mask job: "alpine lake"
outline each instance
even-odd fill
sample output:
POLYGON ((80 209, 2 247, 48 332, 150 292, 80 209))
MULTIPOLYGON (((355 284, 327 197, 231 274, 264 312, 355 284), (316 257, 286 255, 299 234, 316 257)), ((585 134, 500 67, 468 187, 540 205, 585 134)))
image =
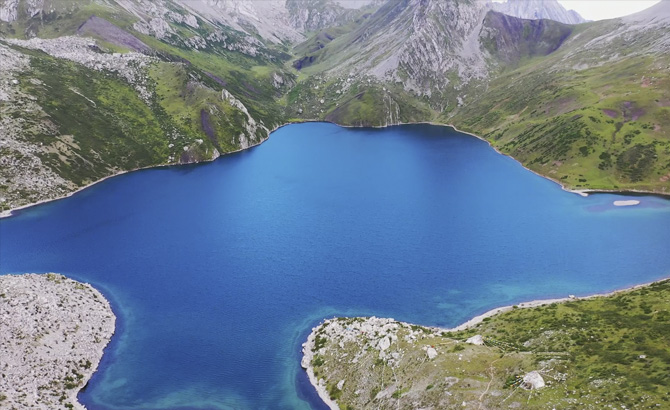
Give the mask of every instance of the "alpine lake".
POLYGON ((376 316, 432 326, 453 327, 494 307, 540 299, 606 292, 670 276, 670 200, 659 197, 595 194, 584 197, 563 190, 556 183, 531 173, 511 158, 498 154, 485 142, 443 126, 410 125, 381 129, 340 127, 325 123, 302 123, 279 128, 264 144, 205 164, 148 169, 112 178, 65 199, 29 208, 0 221, 0 273, 57 272, 94 285, 107 296, 117 316, 117 329, 96 374, 78 398, 90 410, 137 409, 314 409, 324 408, 300 366, 301 346, 313 325, 332 316, 376 316), (640 200, 637 206, 616 207, 614 200, 640 200))

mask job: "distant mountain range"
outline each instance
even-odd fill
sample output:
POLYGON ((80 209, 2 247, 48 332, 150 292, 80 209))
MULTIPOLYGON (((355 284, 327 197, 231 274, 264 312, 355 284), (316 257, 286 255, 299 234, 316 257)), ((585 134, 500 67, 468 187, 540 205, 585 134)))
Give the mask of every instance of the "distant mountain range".
POLYGON ((503 3, 491 3, 492 9, 508 15, 526 19, 548 19, 567 24, 577 24, 587 22, 575 10, 567 10, 556 0, 508 0, 503 3))
POLYGON ((572 25, 563 23, 584 19, 565 10, 555 1, 511 1, 505 5, 463 0, 224 0, 84 0, 73 2, 54 0, 0 0, 0 207, 7 209, 64 195, 107 176, 141 167, 203 161, 262 142, 276 126, 295 121, 324 120, 346 125, 375 126, 421 121, 449 124, 480 135, 533 170, 575 189, 641 190, 662 193, 670 193, 670 2, 664 1, 649 10, 626 18, 572 25))

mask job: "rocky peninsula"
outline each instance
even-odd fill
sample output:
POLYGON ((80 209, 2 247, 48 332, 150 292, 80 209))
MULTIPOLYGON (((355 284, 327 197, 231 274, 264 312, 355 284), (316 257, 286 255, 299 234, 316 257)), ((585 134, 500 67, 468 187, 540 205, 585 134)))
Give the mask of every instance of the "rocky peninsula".
POLYGON ((0 276, 0 394, 0 407, 10 409, 84 409, 76 397, 80 389, 84 387, 97 368, 106 347, 114 332, 116 319, 109 303, 100 292, 90 285, 72 280, 58 274, 40 274, 6 275, 0 276))
POLYGON ((469 409, 504 408, 550 409, 556 408, 611 409, 618 408, 666 408, 670 400, 670 388, 667 384, 670 355, 667 349, 667 336, 670 332, 670 279, 604 295, 533 302, 493 310, 453 329, 419 326, 385 318, 335 318, 326 320, 314 328, 303 346, 302 366, 322 399, 331 409, 348 408, 383 408, 416 409, 460 408, 469 409))

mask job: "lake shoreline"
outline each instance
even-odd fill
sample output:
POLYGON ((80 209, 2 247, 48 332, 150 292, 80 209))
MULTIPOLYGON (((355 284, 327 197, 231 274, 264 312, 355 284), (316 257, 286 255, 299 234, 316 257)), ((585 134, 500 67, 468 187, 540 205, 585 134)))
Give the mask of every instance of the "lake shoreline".
POLYGON ((484 319, 515 309, 524 308, 531 308, 548 305, 555 303, 564 303, 573 301, 586 300, 602 297, 608 297, 650 286, 657 283, 669 280, 670 276, 650 282, 634 285, 628 287, 615 290, 605 293, 598 293, 580 297, 570 295, 570 296, 562 298, 544 299, 539 299, 520 303, 516 305, 509 305, 491 309, 453 328, 441 330, 453 332, 469 329, 484 321, 484 319))
POLYGON ((624 190, 592 189, 575 189, 569 188, 557 180, 528 168, 522 163, 512 156, 504 153, 499 150, 484 138, 470 132, 461 130, 452 124, 445 124, 426 121, 421 122, 401 123, 390 124, 382 126, 367 126, 363 127, 359 126, 343 125, 328 121, 322 120, 301 120, 303 121, 289 122, 276 126, 269 132, 267 137, 256 143, 245 148, 240 148, 236 150, 220 154, 220 156, 212 159, 199 161, 188 163, 160 164, 120 171, 116 173, 102 178, 59 197, 41 200, 36 202, 27 204, 0 212, 0 219, 13 216, 16 212, 47 203, 68 198, 108 179, 129 173, 142 170, 184 166, 212 162, 223 156, 241 152, 260 145, 269 139, 271 134, 279 129, 290 125, 308 123, 329 123, 344 128, 368 128, 381 129, 395 126, 412 125, 430 125, 450 128, 457 132, 471 136, 485 142, 499 154, 511 158, 527 170, 541 177, 551 181, 559 185, 562 190, 585 197, 591 194, 607 193, 628 196, 636 195, 643 196, 654 196, 666 199, 670 199, 670 194, 661 193, 652 191, 630 189, 624 190))
MULTIPOLYGON (((615 290, 607 293, 598 293, 581 297, 571 295, 563 298, 543 299, 539 299, 520 303, 517 305, 511 305, 494 308, 474 317, 458 326, 451 328, 445 328, 434 326, 429 326, 425 327, 438 332, 456 332, 466 330, 475 327, 486 319, 515 309, 521 309, 532 308, 549 305, 556 303, 565 303, 574 301, 587 300, 602 297, 608 297, 647 287, 655 284, 670 280, 670 276, 649 282, 615 290)), ((324 319, 317 325, 312 328, 307 339, 302 345, 303 357, 301 361, 301 366, 307 374, 310 382, 324 403, 332 410, 337 410, 340 408, 336 401, 332 400, 325 385, 319 382, 314 373, 314 368, 311 362, 316 352, 314 351, 316 334, 317 329, 329 319, 324 319)))

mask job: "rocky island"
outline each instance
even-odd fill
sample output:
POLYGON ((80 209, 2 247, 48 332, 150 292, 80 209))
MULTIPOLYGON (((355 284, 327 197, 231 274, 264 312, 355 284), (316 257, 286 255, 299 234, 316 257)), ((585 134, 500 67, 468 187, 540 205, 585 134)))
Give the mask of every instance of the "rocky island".
POLYGON ((665 408, 670 404, 670 389, 666 382, 670 376, 670 352, 667 338, 670 333, 670 281, 666 280, 613 294, 580 299, 573 297, 543 305, 531 304, 499 310, 496 316, 485 315, 467 325, 452 329, 419 326, 384 318, 332 318, 314 328, 304 344, 302 365, 320 396, 331 409, 368 408, 428 409, 449 408, 479 409, 484 408, 580 408, 584 409, 665 408))
POLYGON ((115 316, 108 302, 100 292, 89 285, 72 280, 58 274, 44 274, 0 275, 0 388, 0 407, 4 409, 84 409, 76 397, 80 389, 85 386, 97 368, 105 348, 113 335, 115 327, 115 316))

